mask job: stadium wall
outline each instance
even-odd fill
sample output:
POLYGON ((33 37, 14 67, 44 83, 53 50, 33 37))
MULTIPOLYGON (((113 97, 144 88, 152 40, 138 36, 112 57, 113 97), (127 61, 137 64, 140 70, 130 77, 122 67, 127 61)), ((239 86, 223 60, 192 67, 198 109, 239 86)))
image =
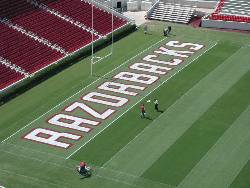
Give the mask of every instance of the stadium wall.
POLYGON ((216 0, 214 1, 197 0, 196 0, 161 0, 162 2, 166 2, 171 3, 185 5, 194 6, 198 8, 212 9, 217 5, 217 1, 216 0))
POLYGON ((240 22, 227 21, 217 20, 211 20, 206 17, 205 16, 202 20, 201 26, 207 28, 211 28, 228 29, 241 30, 245 30, 250 31, 250 23, 240 22))
MULTIPOLYGON (((119 17, 123 17, 122 18, 127 20, 127 21, 131 22, 134 21, 124 15, 120 13, 113 9, 114 8, 116 8, 117 1, 118 3, 119 1, 122 2, 119 0, 113 0, 113 8, 112 7, 112 1, 104 3, 98 2, 99 1, 85 0, 88 1, 90 3, 92 3, 96 5, 96 6, 101 8, 109 12, 113 12, 113 14, 119 17)), ((123 6, 125 6, 124 2, 125 3, 127 3, 127 1, 125 2, 124 0, 122 5, 123 6)))
MULTIPOLYGON (((105 4, 109 7, 112 7, 112 1, 113 1, 113 8, 118 8, 117 6, 117 2, 120 2, 121 4, 121 8, 130 11, 148 10, 151 8, 147 6, 147 9, 143 8, 145 5, 146 4, 144 3, 153 5, 159 1, 160 0, 107 0, 108 1, 102 0, 95 0, 98 1, 101 5, 105 4)), ((187 5, 192 6, 196 6, 199 8, 209 9, 213 9, 216 5, 218 2, 218 0, 177 0, 161 0, 161 2, 165 2, 177 4, 187 5)), ((91 0, 87 0, 90 2, 91 2, 91 0)))

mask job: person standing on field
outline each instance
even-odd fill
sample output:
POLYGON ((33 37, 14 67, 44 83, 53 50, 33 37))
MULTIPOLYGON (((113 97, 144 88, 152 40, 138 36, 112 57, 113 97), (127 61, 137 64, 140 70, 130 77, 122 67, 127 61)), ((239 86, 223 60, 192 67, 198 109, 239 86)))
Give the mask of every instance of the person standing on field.
POLYGON ((144 34, 147 34, 148 32, 148 27, 145 23, 144 30, 144 34))
POLYGON ((144 104, 143 103, 140 107, 141 111, 141 118, 145 118, 146 117, 146 113, 144 104))
POLYGON ((154 107, 157 112, 159 112, 159 103, 157 99, 154 99, 154 107))

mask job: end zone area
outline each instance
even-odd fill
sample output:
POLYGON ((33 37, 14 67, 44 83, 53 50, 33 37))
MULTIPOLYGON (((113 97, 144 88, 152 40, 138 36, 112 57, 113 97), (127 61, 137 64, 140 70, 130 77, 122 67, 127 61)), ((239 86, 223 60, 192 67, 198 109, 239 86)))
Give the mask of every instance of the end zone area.
POLYGON ((203 41, 202 44, 195 40, 183 41, 183 39, 170 40, 166 38, 161 40, 147 49, 142 53, 121 64, 119 67, 111 71, 94 82, 48 112, 33 121, 4 140, 3 143, 8 143, 51 153, 68 158, 85 145, 92 139, 99 134, 130 109, 174 75, 207 51, 215 46, 218 42, 211 42, 203 41))

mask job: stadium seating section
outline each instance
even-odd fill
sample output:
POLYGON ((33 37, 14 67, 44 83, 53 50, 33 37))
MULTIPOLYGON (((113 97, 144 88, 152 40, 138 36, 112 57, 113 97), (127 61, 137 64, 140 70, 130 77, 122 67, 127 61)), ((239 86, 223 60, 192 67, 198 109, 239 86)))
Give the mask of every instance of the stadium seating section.
POLYGON ((170 3, 160 0, 154 8, 153 10, 148 17, 149 19, 166 21, 170 22, 183 23, 188 23, 192 17, 194 13, 194 7, 189 6, 187 5, 183 5, 174 3, 170 3))
MULTIPOLYGON (((64 14, 69 16, 75 20, 85 24, 86 26, 91 28, 92 26, 92 9, 91 4, 87 3, 89 2, 83 3, 79 0, 59 0, 59 1, 52 3, 51 2, 48 6, 64 14)), ((94 18, 93 25, 94 29, 100 33, 100 34, 104 35, 112 31, 112 14, 108 13, 101 9, 97 7, 93 7, 93 13, 94 18)), ((122 20, 117 17, 114 17, 114 21, 115 25, 116 28, 121 26, 125 24, 125 20, 122 20)))
POLYGON ((89 3, 90 2, 79 0, 41 0, 37 1, 27 0, 0 0, 0 57, 4 58, 13 65, 12 68, 6 66, 0 60, 0 90, 2 90, 24 78, 43 69, 69 54, 74 52, 84 47, 92 42, 92 7, 93 9, 93 24, 94 32, 93 39, 96 40, 101 38, 109 34, 114 30, 118 29, 127 24, 127 20, 124 19, 117 16, 113 16, 113 25, 112 22, 112 14, 109 12, 89 3))
POLYGON ((217 20, 229 21, 238 22, 243 22, 250 23, 250 1, 246 0, 220 0, 214 13, 211 14, 210 19, 217 20))
POLYGON ((24 78, 25 76, 20 73, 19 73, 14 70, 9 68, 2 64, 0 64, 0 81, 1 79, 0 85, 0 89, 3 89, 8 86, 24 78))

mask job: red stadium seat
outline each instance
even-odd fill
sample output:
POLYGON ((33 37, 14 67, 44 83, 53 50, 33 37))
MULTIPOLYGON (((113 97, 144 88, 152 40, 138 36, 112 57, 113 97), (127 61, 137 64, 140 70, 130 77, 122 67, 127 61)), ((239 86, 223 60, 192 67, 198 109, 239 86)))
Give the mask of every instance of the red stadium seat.
MULTIPOLYGON (((40 0, 39 3, 44 3, 51 9, 57 11, 62 15, 72 18, 76 22, 80 23, 86 27, 84 28, 80 28, 74 24, 69 22, 58 16, 52 14, 47 11, 32 4, 26 1, 14 0, 2 0, 0 3, 0 18, 8 18, 12 23, 24 28, 26 32, 32 32, 36 37, 31 37, 0 22, 0 54, 3 58, 8 59, 11 63, 20 67, 28 73, 32 74, 52 64, 65 56, 65 52, 72 52, 76 51, 92 42, 92 38, 90 30, 92 26, 92 5, 87 2, 79 0, 40 0), (59 52, 48 45, 43 41, 47 41, 51 44, 57 44, 64 52, 59 52), (46 40, 38 42, 37 38, 46 40)), ((94 5, 94 29, 98 34, 94 35, 94 40, 100 39, 101 35, 106 35, 112 32, 112 14, 94 5)), ((15 71, 0 65, 0 73, 6 72, 6 74, 1 74, 0 81, 0 90, 8 86, 25 77, 15 71)), ((113 29, 115 30, 127 24, 127 20, 114 15, 113 20, 113 29)))

